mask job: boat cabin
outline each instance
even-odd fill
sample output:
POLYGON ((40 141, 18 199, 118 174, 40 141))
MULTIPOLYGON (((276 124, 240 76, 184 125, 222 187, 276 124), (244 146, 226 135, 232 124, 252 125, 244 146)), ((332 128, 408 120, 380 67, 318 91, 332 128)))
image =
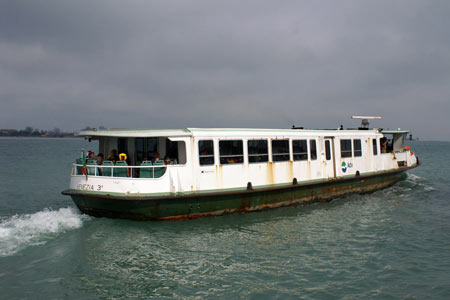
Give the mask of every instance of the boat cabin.
POLYGON ((280 185, 335 179, 383 171, 411 165, 415 163, 415 158, 409 150, 403 147, 403 139, 408 131, 356 130, 252 129, 206 129, 191 128, 176 130, 117 130, 113 129, 81 131, 78 135, 90 140, 99 140, 98 153, 103 153, 104 158, 101 162, 88 159, 85 167, 79 158, 74 165, 72 173, 71 187, 77 189, 87 189, 111 192, 144 193, 180 193, 240 189, 254 189, 280 185), (92 185, 85 185, 85 176, 92 185), (110 155, 115 152, 118 156, 110 155))

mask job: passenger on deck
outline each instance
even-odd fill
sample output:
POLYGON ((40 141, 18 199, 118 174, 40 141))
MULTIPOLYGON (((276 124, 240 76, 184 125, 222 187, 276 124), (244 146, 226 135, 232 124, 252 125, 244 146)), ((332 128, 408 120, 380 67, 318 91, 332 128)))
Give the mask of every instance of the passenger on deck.
POLYGON ((169 156, 165 156, 164 159, 164 164, 166 165, 170 165, 171 161, 169 156))
POLYGON ((154 152, 153 155, 153 161, 159 161, 160 159, 160 157, 158 152, 154 152))
POLYGON ((97 160, 97 156, 95 156, 95 152, 93 151, 88 151, 87 160, 95 161, 97 160))
POLYGON ((381 152, 383 153, 387 153, 388 151, 388 142, 386 138, 384 137, 380 139, 381 143, 381 152))
POLYGON ((108 155, 107 159, 114 162, 114 163, 118 160, 119 160, 118 156, 117 155, 117 151, 116 149, 112 149, 111 154, 108 155))
POLYGON ((96 160, 96 157, 94 152, 92 151, 88 151, 87 159, 90 160, 96 160))
POLYGON ((388 147, 387 145, 388 152, 393 152, 393 140, 388 140, 388 147))
MULTIPOLYGON (((104 157, 103 153, 99 153, 96 157, 97 163, 97 165, 102 165, 104 158, 104 157)), ((102 176, 102 168, 99 167, 98 170, 99 176, 102 176)))
POLYGON ((96 157, 97 163, 99 165, 101 165, 103 163, 104 157, 103 153, 99 153, 96 157))

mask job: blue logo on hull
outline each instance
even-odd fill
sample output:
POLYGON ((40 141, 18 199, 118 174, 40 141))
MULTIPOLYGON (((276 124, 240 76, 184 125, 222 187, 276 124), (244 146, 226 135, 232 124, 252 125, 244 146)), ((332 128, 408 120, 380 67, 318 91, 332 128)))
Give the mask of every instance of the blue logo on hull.
POLYGON ((343 161, 341 165, 342 167, 342 172, 345 173, 346 173, 348 169, 353 167, 353 165, 350 161, 348 164, 344 161, 344 163, 343 161))

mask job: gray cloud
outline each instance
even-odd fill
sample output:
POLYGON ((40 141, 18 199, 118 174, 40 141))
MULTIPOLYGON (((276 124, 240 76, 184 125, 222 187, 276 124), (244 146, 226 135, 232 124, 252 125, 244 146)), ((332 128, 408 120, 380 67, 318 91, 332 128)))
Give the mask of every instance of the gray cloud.
POLYGON ((448 33, 450 5, 447 1, 289 1, 157 1, 131 0, 63 1, 57 0, 25 1, 5 0, 0 6, 0 128, 22 128, 29 125, 40 128, 60 127, 69 131, 89 126, 153 128, 197 127, 290 127, 293 123, 308 127, 334 128, 341 124, 354 127, 358 123, 349 119, 352 114, 367 114, 382 115, 385 119, 374 124, 384 127, 409 128, 421 138, 450 140, 447 115, 450 111, 450 37, 448 33))

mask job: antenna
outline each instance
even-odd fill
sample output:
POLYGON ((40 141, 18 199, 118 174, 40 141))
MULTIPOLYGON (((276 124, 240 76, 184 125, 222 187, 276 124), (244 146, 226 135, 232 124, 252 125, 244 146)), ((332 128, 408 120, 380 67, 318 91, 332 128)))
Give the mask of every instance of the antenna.
POLYGON ((382 117, 376 116, 353 116, 350 118, 355 119, 361 119, 361 128, 368 129, 369 127, 369 122, 368 120, 382 119, 382 117))

